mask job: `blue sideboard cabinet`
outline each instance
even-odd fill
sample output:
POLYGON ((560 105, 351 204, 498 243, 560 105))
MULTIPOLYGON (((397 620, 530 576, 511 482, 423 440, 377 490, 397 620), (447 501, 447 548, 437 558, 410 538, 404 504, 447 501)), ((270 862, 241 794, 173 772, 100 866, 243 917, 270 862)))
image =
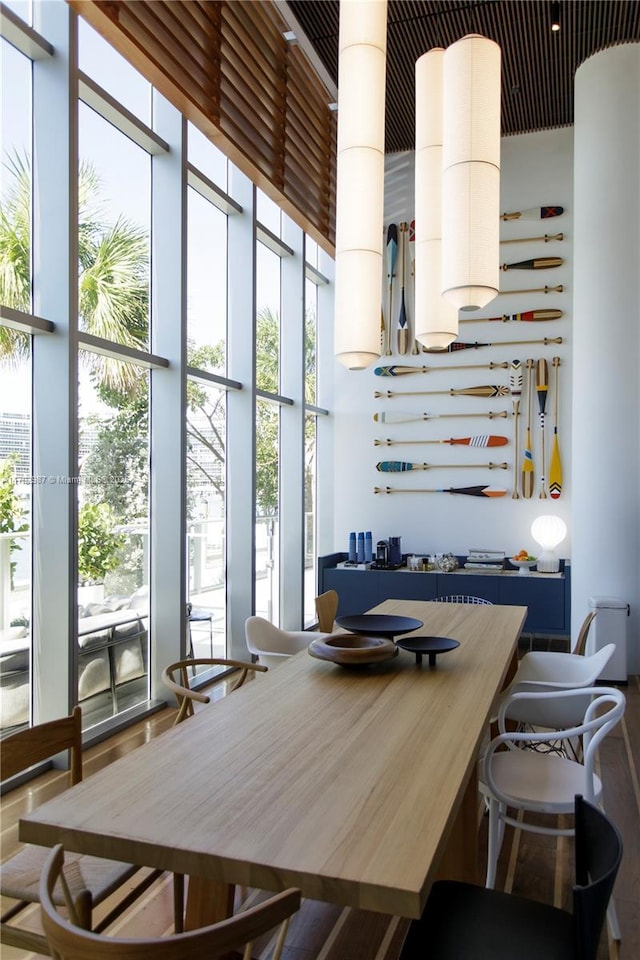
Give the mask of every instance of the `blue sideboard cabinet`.
POLYGON ((336 553, 318 558, 318 594, 330 589, 336 590, 339 596, 338 615, 354 615, 362 613, 387 599, 405 599, 430 600, 449 595, 469 595, 482 597, 496 604, 527 606, 529 612, 524 628, 525 633, 555 636, 570 636, 570 565, 562 560, 559 574, 538 574, 534 572, 527 576, 520 576, 516 570, 485 573, 461 569, 450 573, 409 571, 404 568, 396 571, 386 570, 356 570, 337 566, 348 558, 346 553, 336 553))

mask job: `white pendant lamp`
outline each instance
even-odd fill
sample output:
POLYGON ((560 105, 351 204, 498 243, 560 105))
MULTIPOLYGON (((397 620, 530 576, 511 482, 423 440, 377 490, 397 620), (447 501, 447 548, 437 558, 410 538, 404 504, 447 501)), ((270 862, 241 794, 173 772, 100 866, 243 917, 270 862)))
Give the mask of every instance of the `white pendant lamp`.
POLYGON ((493 41, 477 35, 468 35, 449 46, 444 54, 443 136, 442 294, 459 310, 472 310, 486 306, 499 292, 499 272, 500 107, 501 55, 499 46, 493 41))
POLYGON ((415 66, 416 93, 415 146, 415 323, 416 339, 429 349, 443 350, 458 336, 458 309, 441 294, 442 159, 443 127, 443 67, 444 49, 434 48, 420 57, 415 66))
POLYGON ((340 0, 337 157, 335 320, 334 348, 337 359, 350 369, 362 369, 379 358, 381 342, 381 301, 383 266, 384 152, 387 0, 340 0))

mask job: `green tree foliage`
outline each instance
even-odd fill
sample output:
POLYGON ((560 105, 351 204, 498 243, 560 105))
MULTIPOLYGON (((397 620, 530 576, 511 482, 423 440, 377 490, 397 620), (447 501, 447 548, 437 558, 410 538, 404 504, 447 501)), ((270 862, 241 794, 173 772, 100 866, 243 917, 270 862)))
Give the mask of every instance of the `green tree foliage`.
POLYGON ((120 562, 117 552, 124 546, 125 536, 114 532, 115 518, 111 509, 106 503, 86 503, 79 509, 78 522, 78 575, 80 584, 96 584, 103 583, 107 574, 118 567, 120 562))

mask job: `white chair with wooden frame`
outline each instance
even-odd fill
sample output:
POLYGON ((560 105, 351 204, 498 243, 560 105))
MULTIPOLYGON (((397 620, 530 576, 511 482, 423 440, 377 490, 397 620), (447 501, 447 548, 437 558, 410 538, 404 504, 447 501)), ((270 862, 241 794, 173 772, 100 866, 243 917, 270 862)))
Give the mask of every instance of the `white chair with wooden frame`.
MULTIPOLYGON (((71 787, 82 780, 82 749, 81 708, 77 705, 69 716, 35 725, 0 740, 0 754, 3 781, 13 777, 30 767, 68 750, 70 758, 69 780, 71 787)), ((46 936, 28 927, 15 926, 13 921, 39 900, 39 879, 49 851, 33 844, 26 844, 11 858, 2 863, 0 889, 1 896, 14 902, 3 912, 0 925, 0 943, 46 955, 52 955, 46 936)), ((113 894, 140 871, 141 867, 102 858, 72 854, 68 857, 72 867, 71 893, 80 926, 91 929, 93 909, 113 894)), ((103 931, 118 917, 163 873, 159 869, 146 874, 94 927, 95 931, 103 931)), ((65 903, 58 889, 54 898, 58 905, 65 903)))
POLYGON ((155 960, 216 960, 236 958, 250 960, 253 942, 280 926, 279 934, 271 960, 280 960, 290 917, 300 908, 300 891, 292 888, 271 896, 268 900, 217 923, 186 932, 158 938, 132 939, 115 938, 90 932, 80 926, 73 896, 66 897, 69 920, 59 914, 53 895, 54 889, 61 887, 67 893, 63 847, 58 845, 49 852, 40 881, 40 890, 42 922, 54 955, 59 960, 147 960, 151 957, 155 960))
POLYGON ((245 623, 245 633, 246 641, 249 652, 258 658, 259 662, 273 667, 283 662, 283 660, 307 649, 310 643, 318 637, 326 637, 328 633, 321 631, 292 631, 282 630, 264 618, 257 616, 248 617, 245 623))

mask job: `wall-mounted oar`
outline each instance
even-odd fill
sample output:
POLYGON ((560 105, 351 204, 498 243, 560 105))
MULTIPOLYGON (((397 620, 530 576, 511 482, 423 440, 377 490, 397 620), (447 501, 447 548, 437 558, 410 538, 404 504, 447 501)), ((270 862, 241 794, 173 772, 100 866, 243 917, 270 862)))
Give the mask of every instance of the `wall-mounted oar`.
POLYGON ((396 392, 388 391, 384 392, 378 391, 374 392, 374 398, 389 398, 401 396, 423 396, 436 395, 459 396, 469 396, 485 398, 501 397, 509 395, 509 388, 505 386, 493 385, 480 385, 466 388, 443 390, 412 392, 396 392))
POLYGON ((399 248, 401 283, 401 299, 398 323, 398 351, 400 355, 405 355, 408 351, 408 346, 409 332, 407 324, 407 317, 405 301, 405 269, 407 222, 400 223, 400 239, 399 248))
POLYGON ((534 361, 529 358, 526 362, 528 374, 528 416, 526 434, 526 441, 522 469, 522 485, 523 497, 527 499, 531 498, 533 494, 534 478, 533 453, 531 443, 532 406, 533 388, 533 371, 534 361))
POLYGON ((522 321, 526 322, 543 321, 549 321, 559 319, 563 316, 563 311, 556 309, 544 309, 540 310, 535 310, 509 315, 504 315, 493 317, 463 317, 459 319, 459 323, 474 322, 495 322, 522 321))
POLYGON ((400 423, 424 421, 435 419, 482 417, 490 419, 507 417, 507 411, 493 412, 453 413, 440 414, 416 413, 396 411, 382 411, 373 415, 374 421, 381 423, 400 423))
POLYGON ((562 284, 554 286, 549 286, 545 285, 544 287, 536 288, 531 288, 511 290, 500 290, 499 295, 521 294, 540 293, 547 294, 556 292, 560 293, 563 292, 564 288, 562 284))
POLYGON ((388 287, 388 307, 386 327, 386 336, 387 340, 385 353, 390 356, 392 352, 391 341, 391 326, 393 291, 393 280, 395 273, 398 246, 397 235, 397 228, 396 224, 391 223, 388 228, 387 233, 386 253, 387 265, 388 287))
POLYGON ((532 270, 546 269, 555 268, 561 266, 564 262, 563 258, 557 257, 542 257, 538 258, 534 258, 512 263, 505 263, 500 267, 503 271, 519 269, 532 270))
POLYGON ((545 487, 545 442, 544 437, 545 417, 546 401, 548 393, 548 367, 546 359, 538 359, 536 366, 536 388, 539 406, 539 418, 541 434, 541 471, 539 499, 547 499, 545 487))
POLYGON ((545 206, 531 208, 521 211, 506 213, 502 214, 500 218, 502 221, 519 220, 538 220, 554 218, 563 214, 564 210, 563 206, 556 206, 549 205, 545 206))
POLYGON ((444 464, 415 463, 404 461, 381 461, 376 464, 376 469, 380 472, 403 472, 416 471, 445 468, 450 469, 464 468, 491 469, 508 469, 508 465, 506 462, 496 463, 492 462, 477 464, 464 463, 444 464))
POLYGON ((412 366, 394 365, 376 367, 374 371, 376 376, 387 377, 395 377, 419 373, 440 372, 444 370, 487 369, 491 370, 496 369, 505 369, 509 366, 507 362, 492 362, 484 364, 473 364, 451 365, 444 367, 412 366))
POLYGON ((374 494, 382 493, 386 494, 399 493, 443 493, 473 496, 483 498, 495 498, 505 496, 507 492, 505 488, 490 485, 488 486, 477 485, 473 486, 454 488, 405 489, 388 487, 374 487, 374 494))
POLYGON ((446 354, 468 349, 477 349, 481 347, 490 347, 513 346, 532 344, 546 345, 563 343, 562 337, 550 338, 539 339, 522 340, 510 341, 480 342, 466 342, 454 341, 444 350, 439 350, 428 348, 426 352, 432 354, 446 354))
POLYGON ((558 233, 554 235, 548 235, 546 234, 542 236, 504 239, 500 240, 500 245, 507 244, 534 242, 544 242, 546 243, 554 241, 563 241, 564 237, 564 233, 558 233))
POLYGON ((517 476, 519 434, 519 406, 523 380, 521 360, 514 360, 511 365, 510 380, 510 385, 512 397, 514 422, 514 442, 515 446, 514 463, 514 481, 512 493, 512 499, 519 499, 517 476))
POLYGON ((503 446, 508 444, 508 437, 499 435, 478 435, 468 437, 443 439, 409 440, 374 439, 374 446, 387 446, 417 444, 423 445, 430 444, 462 445, 482 448, 503 446))
POLYGON ((554 436, 552 452, 549 471, 549 495, 552 499, 556 499, 560 498, 562 490, 562 469, 559 446, 558 435, 558 407, 559 385, 559 375, 560 357, 554 357, 552 363, 555 370, 554 425, 554 436))
MULTIPOLYGON (((410 267, 410 275, 413 279, 415 285, 415 220, 412 220, 409 225, 408 234, 408 247, 410 267)), ((412 325, 414 334, 411 355, 418 355, 421 350, 421 345, 415 337, 415 317, 412 325)))

